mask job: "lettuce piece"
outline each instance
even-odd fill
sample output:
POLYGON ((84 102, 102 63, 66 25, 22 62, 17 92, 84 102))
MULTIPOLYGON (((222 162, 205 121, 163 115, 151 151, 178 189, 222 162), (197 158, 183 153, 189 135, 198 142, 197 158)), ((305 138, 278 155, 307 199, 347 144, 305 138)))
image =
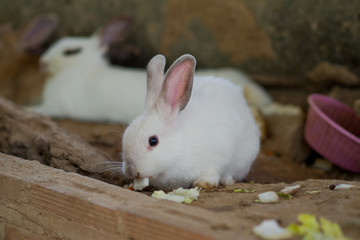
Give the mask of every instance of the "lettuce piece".
POLYGON ((265 239, 279 240, 280 239, 286 239, 292 236, 292 233, 288 230, 280 226, 276 220, 270 219, 271 220, 266 220, 262 221, 258 226, 253 227, 253 232, 258 236, 265 239))
POLYGON ((252 189, 247 189, 237 188, 232 190, 234 191, 232 192, 239 193, 253 193, 257 191, 252 189))
POLYGON ((183 196, 186 198, 190 198, 196 200, 197 200, 199 195, 200 195, 200 189, 197 187, 196 187, 189 189, 185 189, 181 187, 176 189, 175 188, 172 192, 168 193, 171 194, 183 196))
POLYGON ((194 199, 193 198, 187 197, 186 199, 185 197, 184 203, 187 204, 191 204, 192 203, 194 199))
POLYGON ((154 191, 152 195, 153 198, 160 199, 164 199, 172 201, 181 203, 185 201, 185 197, 177 195, 166 194, 164 191, 160 190, 158 191, 154 191))
POLYGON ((265 203, 274 203, 279 202, 279 198, 277 194, 276 193, 272 191, 267 191, 269 192, 263 192, 265 193, 258 194, 259 200, 258 202, 265 203))
POLYGON ((356 189, 356 186, 355 185, 345 184, 340 184, 336 186, 335 189, 335 190, 340 189, 356 189))
POLYGON ((289 194, 283 193, 284 192, 279 192, 276 194, 280 197, 287 198, 285 199, 291 200, 292 198, 293 197, 289 194))
POLYGON ((134 180, 134 184, 133 185, 134 190, 139 191, 143 190, 145 187, 149 186, 149 178, 138 178, 134 180))
POLYGON ((345 237, 342 232, 340 226, 336 223, 331 222, 324 218, 320 218, 320 224, 314 215, 308 214, 299 214, 298 219, 301 225, 297 225, 293 223, 286 228, 291 232, 296 235, 303 236, 303 240, 351 240, 345 237))
POLYGON ((290 195, 296 193, 301 187, 301 185, 297 185, 293 186, 288 186, 281 190, 280 192, 285 194, 289 194, 290 195))
POLYGON ((197 187, 189 189, 178 188, 168 193, 166 193, 161 190, 153 192, 152 197, 155 198, 160 199, 164 199, 181 203, 190 204, 194 201, 192 200, 197 200, 200 193, 200 189, 197 187))
POLYGON ((324 218, 320 218, 320 224, 325 236, 329 237, 329 239, 349 240, 349 238, 347 238, 344 236, 340 227, 337 223, 334 223, 324 218))

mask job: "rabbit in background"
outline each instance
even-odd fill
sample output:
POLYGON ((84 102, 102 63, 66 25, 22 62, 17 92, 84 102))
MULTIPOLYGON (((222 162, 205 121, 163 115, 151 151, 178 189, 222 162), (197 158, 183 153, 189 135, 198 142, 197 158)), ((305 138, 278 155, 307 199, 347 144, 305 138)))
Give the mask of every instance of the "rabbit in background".
POLYGON ((146 89, 146 75, 144 71, 135 69, 115 67, 109 65, 102 57, 102 51, 99 47, 97 37, 90 38, 72 37, 62 39, 41 57, 41 66, 49 72, 50 76, 45 85, 43 96, 43 103, 39 106, 32 107, 33 110, 39 113, 53 117, 65 117, 83 120, 129 123, 143 110, 145 101, 146 89))
POLYGON ((241 86, 237 86, 226 80, 212 76, 194 76, 196 60, 192 55, 184 55, 173 63, 164 76, 165 58, 161 55, 157 55, 150 62, 148 66, 146 107, 144 112, 131 123, 124 133, 123 142, 123 170, 125 177, 130 179, 137 178, 149 178, 150 185, 167 190, 182 187, 198 186, 202 188, 214 188, 220 184, 225 185, 232 184, 243 179, 248 173, 259 151, 260 139, 259 130, 243 96, 241 86))
MULTIPOLYGON (((43 93, 43 101, 41 105, 30 107, 34 111, 48 116, 62 118, 73 118, 82 120, 119 122, 128 124, 144 110, 146 91, 146 70, 111 65, 104 57, 106 51, 112 36, 117 35, 116 26, 117 22, 112 22, 105 30, 97 31, 92 37, 66 37, 59 40, 42 55, 40 60, 42 68, 46 69, 49 74, 43 93)), ((242 85, 248 103, 252 106, 257 108, 272 102, 271 98, 262 87, 235 69, 222 69, 197 71, 197 75, 210 75, 226 78, 238 85, 242 85)), ((125 28, 120 27, 120 32, 125 28)))
POLYGON ((39 59, 41 54, 45 49, 51 40, 57 28, 58 20, 56 16, 52 14, 46 14, 35 17, 24 29, 14 30, 11 23, 0 25, 0 82, 1 86, 0 91, 1 95, 11 100, 21 104, 34 103, 40 100, 38 96, 41 92, 44 80, 44 76, 39 70, 39 59))

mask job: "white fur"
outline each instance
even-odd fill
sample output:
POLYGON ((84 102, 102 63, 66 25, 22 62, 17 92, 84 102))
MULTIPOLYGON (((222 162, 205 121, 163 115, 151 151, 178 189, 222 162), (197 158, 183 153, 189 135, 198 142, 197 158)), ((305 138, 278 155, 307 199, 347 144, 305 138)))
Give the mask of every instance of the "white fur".
MULTIPOLYGON (((259 151, 260 135, 258 128, 243 96, 241 87, 234 84, 224 79, 209 76, 207 77, 195 77, 191 97, 186 107, 176 116, 171 115, 162 105, 161 99, 153 107, 149 106, 139 117, 135 119, 125 131, 123 139, 123 168, 125 175, 130 178, 135 177, 138 173, 140 177, 150 177, 150 184, 163 189, 170 189, 178 187, 187 187, 198 184, 203 185, 208 183, 212 186, 216 186, 220 183, 226 185, 242 180, 247 174, 259 151), (158 135, 160 144, 149 151, 148 138, 153 135, 158 135)), ((181 58, 190 58, 188 54, 181 58)))
POLYGON ((91 41, 87 38, 65 38, 58 42, 41 57, 41 62, 47 69, 51 76, 47 81, 43 93, 43 103, 30 109, 42 114, 54 117, 66 117, 85 120, 100 121, 107 121, 129 123, 143 111, 144 107, 146 91, 146 72, 141 70, 109 66, 102 57, 102 51, 99 47, 97 41, 91 41), (75 49, 79 47, 83 50, 78 54, 64 57, 63 52, 67 49, 75 49))
MULTIPOLYGON (((41 58, 41 63, 48 71, 50 75, 44 87, 42 104, 29 108, 39 113, 53 117, 65 117, 85 120, 100 121, 111 121, 116 122, 129 123, 144 110, 145 97, 146 93, 146 71, 143 69, 135 69, 120 67, 115 67, 108 64, 103 57, 104 48, 100 47, 99 39, 96 35, 92 37, 70 37, 64 38, 55 43, 49 50, 45 52, 41 58), (82 48, 80 53, 68 56, 64 55, 64 51, 77 48, 82 48)), ((207 75, 222 76, 229 79, 236 84, 241 85, 245 88, 247 99, 250 105, 257 107, 270 103, 271 99, 267 93, 256 83, 249 79, 239 71, 232 69, 223 69, 219 70, 207 70, 197 72, 201 75, 207 75)))

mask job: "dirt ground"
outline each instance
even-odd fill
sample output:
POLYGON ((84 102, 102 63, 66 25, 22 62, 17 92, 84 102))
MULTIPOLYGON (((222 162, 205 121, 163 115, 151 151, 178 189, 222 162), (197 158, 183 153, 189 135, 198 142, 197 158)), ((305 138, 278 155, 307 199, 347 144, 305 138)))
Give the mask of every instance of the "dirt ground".
MULTIPOLYGON (((284 227, 296 221, 298 213, 310 213, 320 217, 324 217, 339 224, 347 237, 354 239, 360 239, 360 175, 349 173, 333 166, 330 170, 325 171, 302 163, 297 163, 284 156, 268 155, 269 149, 262 149, 245 182, 212 190, 202 190, 198 201, 193 202, 192 206, 203 208, 219 213, 232 219, 232 226, 237 225, 250 230, 247 238, 252 239, 251 228, 265 219, 277 219, 284 227), (262 204, 253 202, 259 193, 267 191, 279 191, 286 186, 300 184, 302 187, 291 200, 283 199, 278 203, 272 204, 262 204), (335 190, 330 190, 330 184, 348 183, 356 185, 359 189, 335 190), (233 193, 234 188, 239 188, 257 190, 253 193, 233 193)), ((115 161, 119 160, 121 136, 125 126, 111 124, 89 123, 67 120, 57 120, 58 124, 70 132, 78 134, 95 147, 108 153, 115 161)), ((222 231, 232 228, 226 224, 217 228, 222 231)), ((151 191, 144 194, 150 195, 151 191)))
MULTIPOLYGON (((286 156, 281 156, 272 154, 271 149, 265 149, 262 147, 258 157, 246 179, 247 182, 266 183, 277 183, 279 182, 290 183, 303 180, 312 179, 332 179, 356 181, 360 181, 360 174, 352 174, 334 166, 330 169, 325 171, 312 166, 308 166, 304 163, 298 163, 286 156)), ((126 126, 117 124, 95 123, 70 120, 61 119, 57 119, 56 122, 68 132, 77 134, 83 138, 89 143, 98 149, 107 153, 115 161, 120 161, 121 145, 121 138, 126 126)))
MULTIPOLYGON (((273 191, 278 192, 285 187, 290 185, 284 183, 266 184, 253 184, 239 183, 233 186, 229 186, 211 191, 202 191, 200 196, 199 201, 193 203, 193 205, 223 214, 237 222, 239 226, 244 224, 250 229, 255 225, 266 219, 275 219, 279 221, 281 225, 285 226, 296 221, 298 214, 305 213, 313 214, 318 217, 324 217, 332 221, 339 223, 343 230, 345 235, 354 239, 360 239, 360 190, 330 190, 330 184, 335 184, 344 183, 344 181, 334 180, 311 180, 298 181, 291 184, 300 184, 302 187, 294 196, 291 200, 281 198, 279 203, 271 204, 263 204, 253 202, 257 198, 257 194, 268 191, 273 191), (234 193, 233 188, 238 188, 256 190, 254 193, 234 193)), ((355 185, 360 186, 360 182, 356 182, 355 185)))

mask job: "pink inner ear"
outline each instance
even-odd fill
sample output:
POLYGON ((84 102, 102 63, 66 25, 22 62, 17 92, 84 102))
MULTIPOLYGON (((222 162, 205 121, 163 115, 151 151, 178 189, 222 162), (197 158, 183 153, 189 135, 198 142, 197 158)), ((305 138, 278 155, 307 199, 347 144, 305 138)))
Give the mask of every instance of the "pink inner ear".
POLYGON ((187 70, 191 69, 191 63, 185 62, 174 69, 173 68, 169 77, 168 75, 169 79, 167 89, 167 99, 169 99, 171 104, 172 109, 174 109, 178 104, 178 102, 181 97, 186 89, 185 85, 189 82, 184 79, 184 78, 188 77, 187 70))

